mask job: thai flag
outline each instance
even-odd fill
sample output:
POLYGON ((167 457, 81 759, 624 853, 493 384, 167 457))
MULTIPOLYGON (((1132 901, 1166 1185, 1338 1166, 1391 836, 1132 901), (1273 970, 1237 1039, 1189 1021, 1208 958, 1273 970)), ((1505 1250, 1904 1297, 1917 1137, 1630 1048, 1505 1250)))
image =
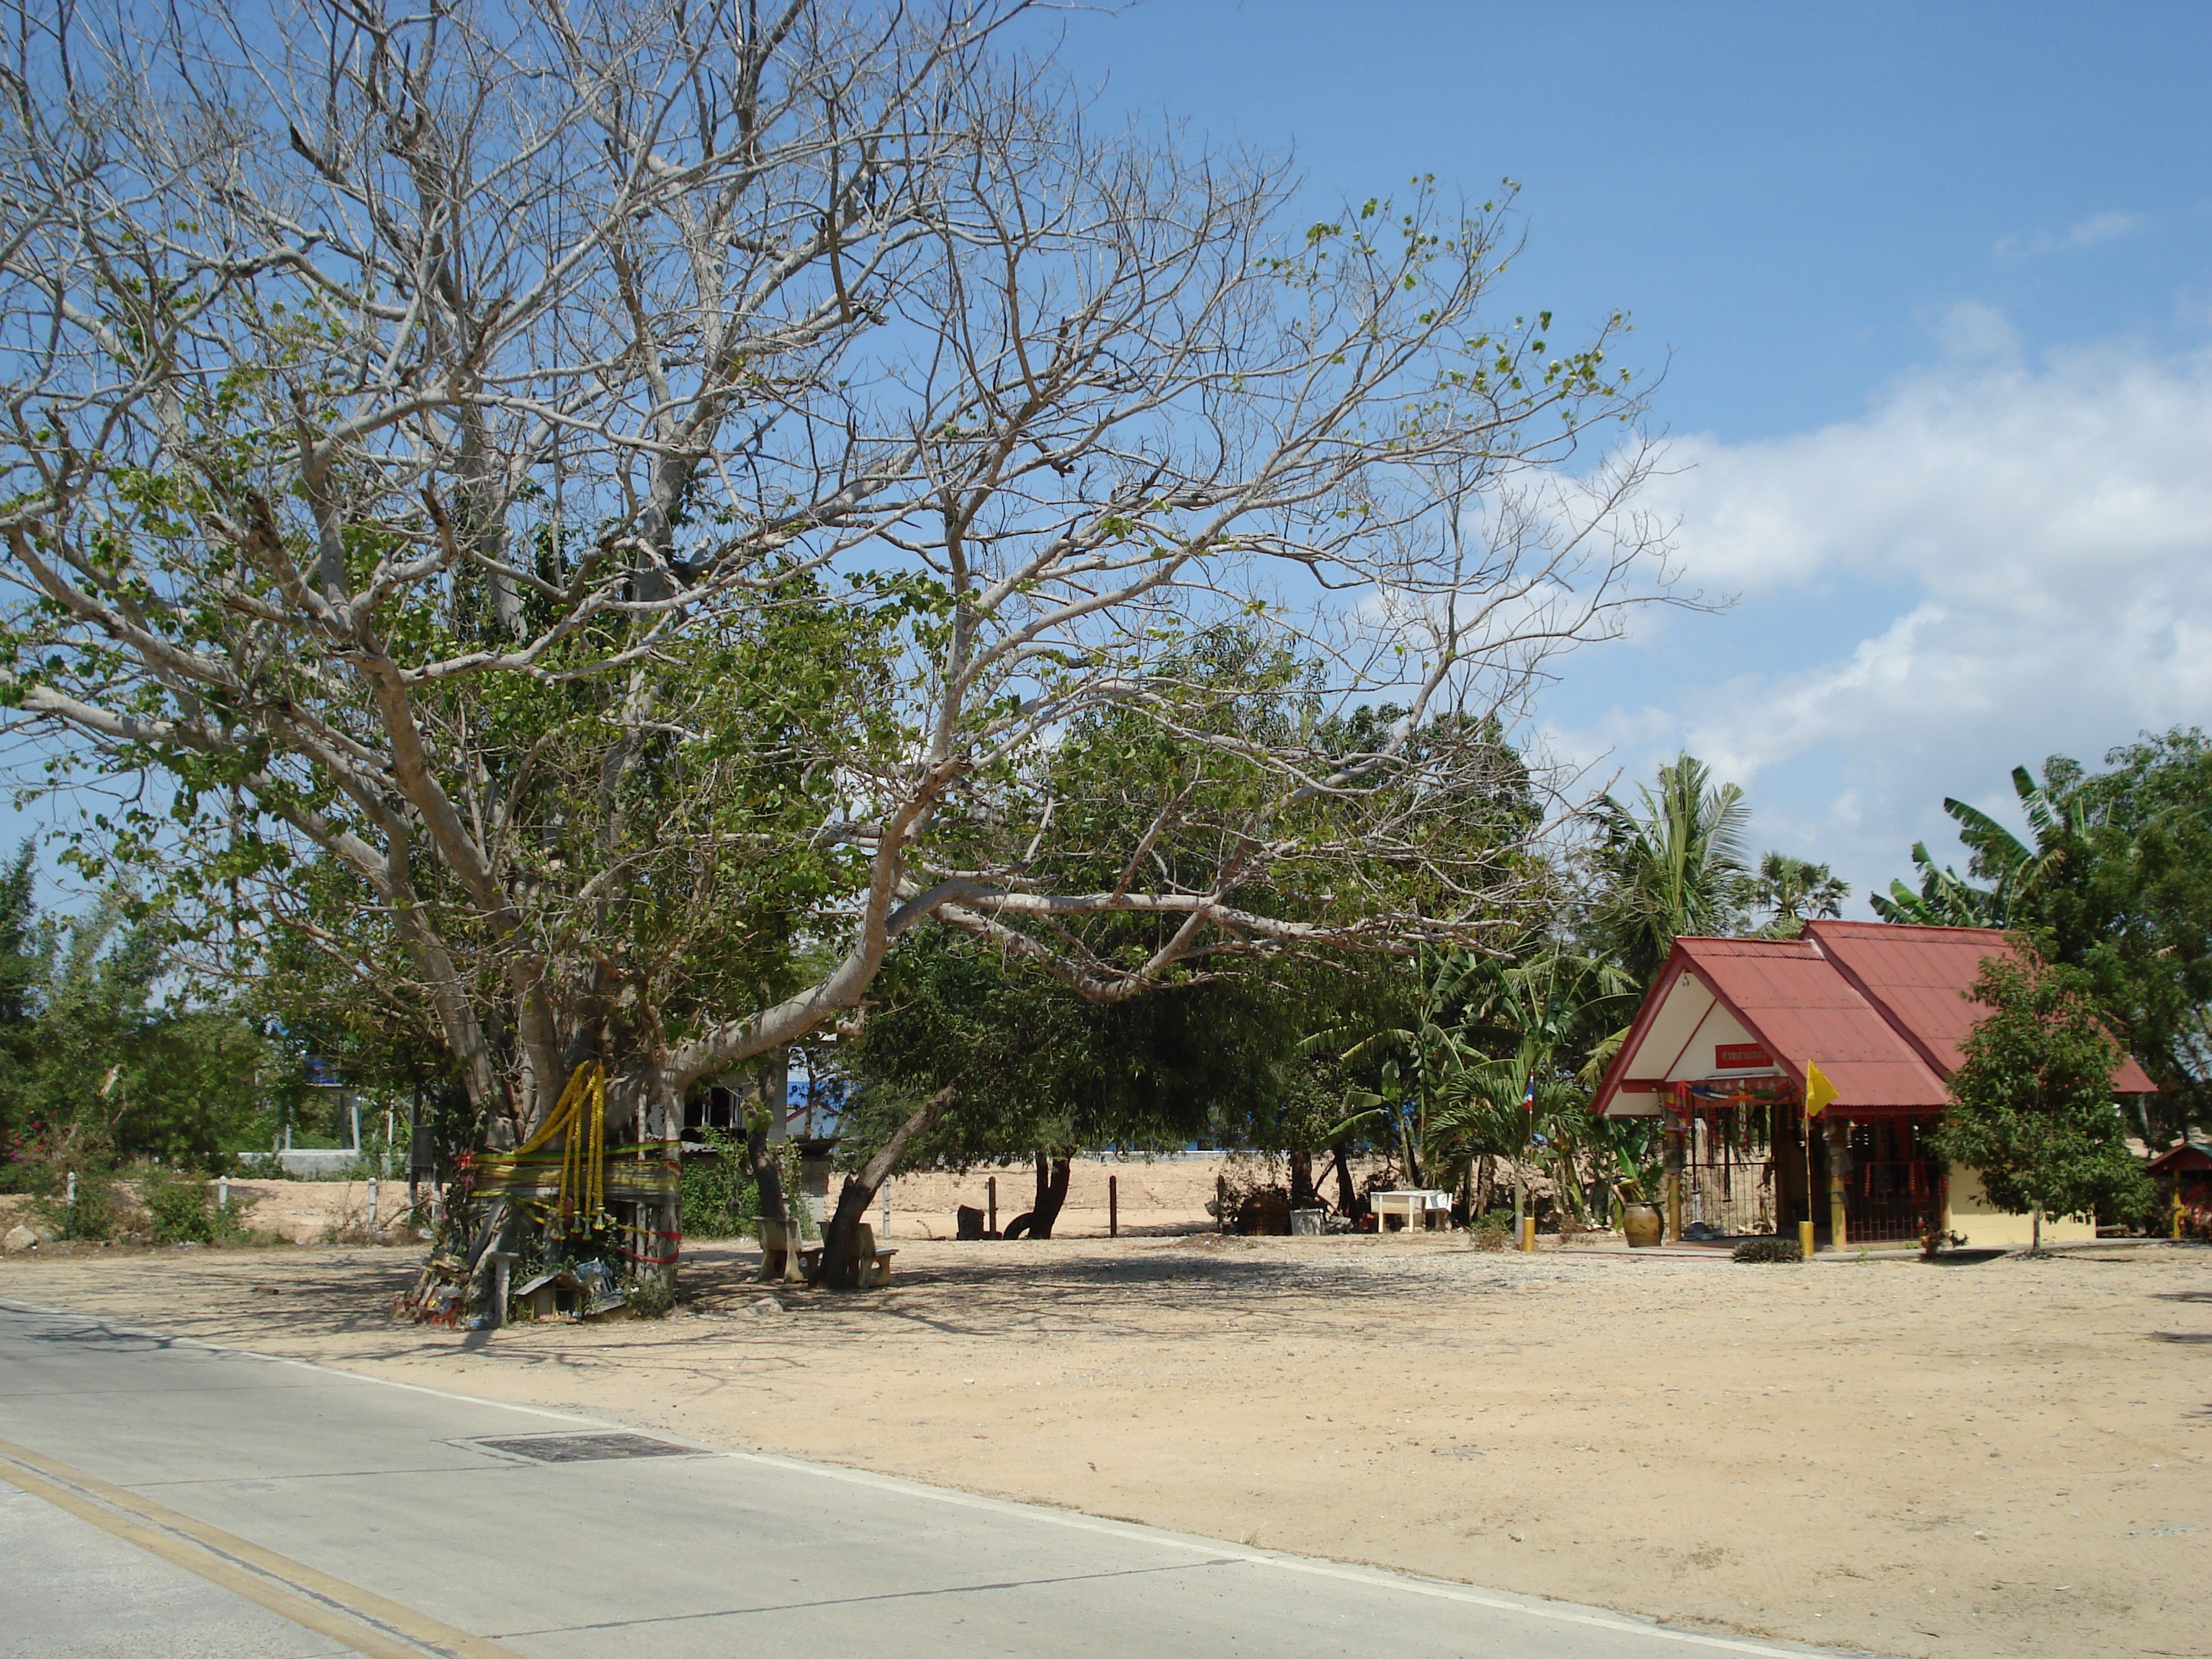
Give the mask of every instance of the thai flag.
POLYGON ((1533 1070, 1528 1074, 1522 1103, 1525 1113, 1533 1115, 1535 1103, 1536 1080, 1533 1070))

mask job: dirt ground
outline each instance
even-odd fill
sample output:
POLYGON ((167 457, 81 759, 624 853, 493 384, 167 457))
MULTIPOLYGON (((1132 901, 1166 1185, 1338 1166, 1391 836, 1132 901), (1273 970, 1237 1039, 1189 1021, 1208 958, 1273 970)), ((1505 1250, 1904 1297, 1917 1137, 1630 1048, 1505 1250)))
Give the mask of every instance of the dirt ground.
MULTIPOLYGON (((1115 1212, 1122 1232, 1190 1231, 1208 1225, 1207 1204, 1215 1198, 1217 1177, 1226 1175, 1233 1183, 1287 1183, 1282 1164, 1257 1158, 1234 1159, 1214 1156, 1186 1156, 1176 1158, 1073 1161, 1066 1204, 1055 1221, 1054 1237, 1106 1237, 1115 1212), (1116 1184, 1109 1202, 1109 1180, 1116 1184)), ((998 1223, 1001 1227, 1032 1207, 1036 1194, 1034 1168, 1018 1165, 1002 1169, 977 1168, 965 1175, 923 1171, 898 1176, 886 1184, 890 1231, 882 1231, 882 1206, 870 1215, 882 1242, 952 1238, 956 1231, 955 1210, 963 1204, 990 1212, 990 1182, 996 1182, 998 1223)), ((1369 1168, 1361 1162, 1354 1166, 1355 1181, 1369 1168)))
POLYGON ((770 1449, 1284 1549, 1575 1599, 1701 1626, 1919 1656, 2212 1655, 2203 1594, 2212 1553, 2212 1250, 2163 1246, 1948 1267, 1897 1261, 1757 1267, 1686 1253, 1483 1253, 1438 1235, 1323 1239, 1123 1238, 976 1244, 903 1241, 890 1288, 852 1295, 779 1291, 786 1310, 758 1312, 749 1249, 708 1245, 686 1256, 687 1304, 672 1319, 459 1334, 389 1324, 381 1307, 415 1268, 400 1249, 84 1251, 0 1263, 0 1294, 500 1400, 578 1409, 732 1447, 770 1449))

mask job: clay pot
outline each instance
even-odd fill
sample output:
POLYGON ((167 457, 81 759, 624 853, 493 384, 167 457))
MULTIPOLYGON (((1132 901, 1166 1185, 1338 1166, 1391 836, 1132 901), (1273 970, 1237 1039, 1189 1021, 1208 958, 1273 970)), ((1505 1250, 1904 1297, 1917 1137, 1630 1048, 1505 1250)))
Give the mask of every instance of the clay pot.
POLYGON ((1649 1248, 1661 1245, 1663 1235, 1663 1219, 1659 1206, 1647 1203, 1627 1203, 1623 1206, 1622 1224, 1627 1243, 1632 1248, 1649 1248))

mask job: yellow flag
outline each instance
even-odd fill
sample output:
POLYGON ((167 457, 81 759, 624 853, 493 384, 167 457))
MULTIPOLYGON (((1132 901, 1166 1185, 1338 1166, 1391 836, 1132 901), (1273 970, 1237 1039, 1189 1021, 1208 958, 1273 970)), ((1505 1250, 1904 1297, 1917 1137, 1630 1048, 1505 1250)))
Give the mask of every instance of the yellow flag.
POLYGON ((1806 1114, 1808 1118, 1819 1116, 1838 1096, 1837 1089, 1820 1070, 1816 1063, 1808 1060, 1805 1068, 1805 1102, 1806 1114))

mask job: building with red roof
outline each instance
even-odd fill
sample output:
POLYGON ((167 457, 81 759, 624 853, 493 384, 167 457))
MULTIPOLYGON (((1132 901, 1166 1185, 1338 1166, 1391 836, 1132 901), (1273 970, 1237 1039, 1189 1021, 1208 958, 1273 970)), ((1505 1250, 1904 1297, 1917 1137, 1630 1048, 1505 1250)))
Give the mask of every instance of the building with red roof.
MULTIPOLYGON (((2014 954, 2003 935, 1989 930, 1826 921, 1809 922, 1797 939, 1679 938, 1592 1103, 1605 1115, 1665 1115, 1669 1129, 1669 1219, 1673 1233, 1790 1231, 1809 1218, 1831 1246, 1910 1241, 1940 1228, 1978 1245, 2026 1243, 2032 1220, 1994 1211, 1972 1170, 1944 1165, 1923 1144, 1949 1103, 1946 1084, 1972 1025, 1986 1012, 1970 991, 1984 958, 2014 954), (1835 1091, 1808 1147, 1802 1104, 1808 1066, 1816 1066, 1835 1091)), ((2151 1081, 2130 1059, 2115 1070, 2115 1095, 2153 1092, 2151 1081)), ((2045 1218, 2046 1238, 2094 1237, 2094 1222, 2087 1218, 2045 1218)))

